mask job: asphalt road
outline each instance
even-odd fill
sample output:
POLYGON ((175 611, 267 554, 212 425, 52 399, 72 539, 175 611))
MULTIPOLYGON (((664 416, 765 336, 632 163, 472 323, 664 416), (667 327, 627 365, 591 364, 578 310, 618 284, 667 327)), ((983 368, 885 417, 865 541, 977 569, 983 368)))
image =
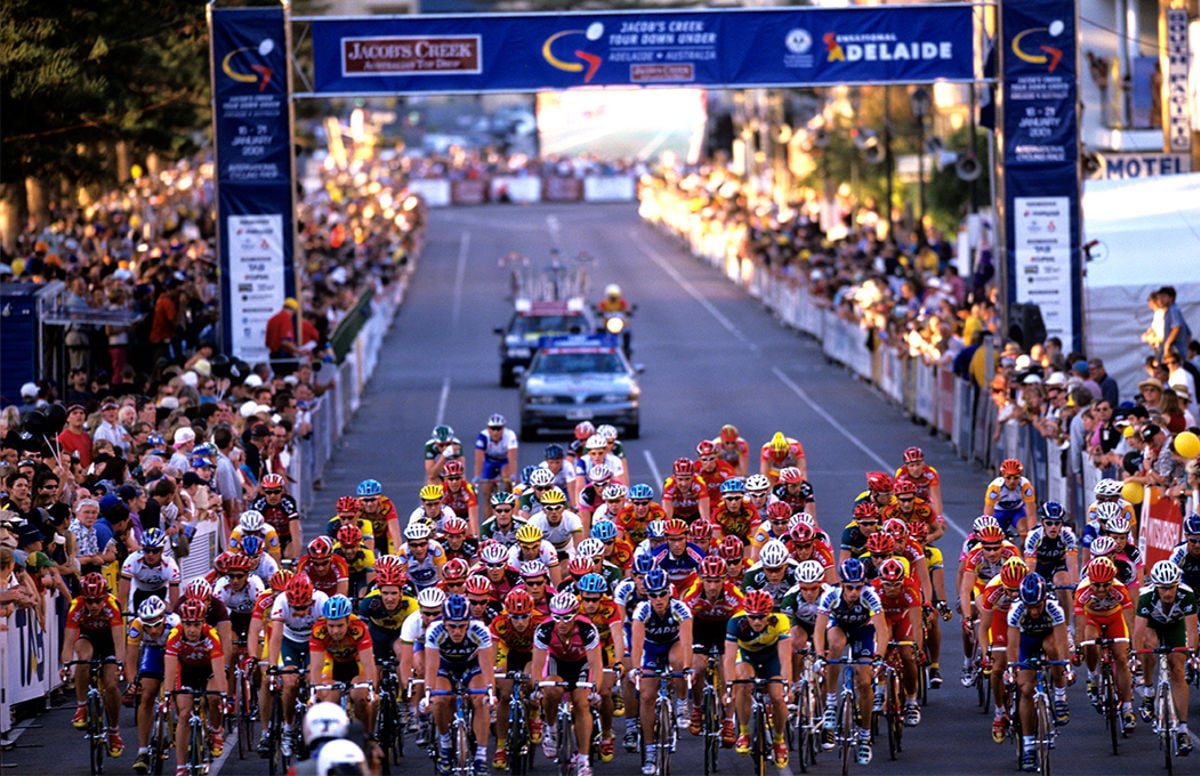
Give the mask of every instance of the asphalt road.
MULTIPOLYGON (((517 420, 516 390, 499 388, 494 326, 503 325, 511 311, 497 259, 513 249, 542 262, 554 244, 568 257, 585 250, 598 260, 589 267, 594 295, 608 282, 618 282, 638 308, 633 324, 634 361, 644 364, 642 439, 626 444, 633 479, 659 486, 672 461, 731 421, 756 446, 780 430, 801 440, 806 448, 822 526, 836 533, 848 519, 852 498, 864 487, 864 471, 895 468, 906 445, 919 444, 940 472, 950 528, 941 543, 946 555, 948 587, 952 587, 962 529, 979 511, 987 478, 982 471, 955 458, 947 442, 934 437, 840 367, 826 363, 817 344, 784 328, 752 300, 678 248, 675 242, 638 221, 633 205, 494 207, 435 211, 430 243, 357 416, 326 472, 318 510, 305 522, 310 535, 332 512, 333 501, 368 476, 380 479, 389 495, 407 509, 422 482, 421 446, 435 423, 449 422, 468 445, 493 411, 517 420)), ((901 774, 1001 773, 1015 770, 1011 746, 990 743, 990 715, 977 706, 974 692, 957 685, 961 656, 957 620, 947 627, 943 660, 946 686, 931 693, 921 726, 907 731, 899 760, 887 761, 886 745, 876 747, 876 761, 855 771, 901 774)), ((1156 773, 1164 771, 1154 738, 1143 726, 1123 743, 1119 758, 1109 754, 1102 719, 1089 708, 1080 682, 1070 692, 1073 720, 1063 731, 1052 761, 1056 773, 1156 773)), ((40 716, 20 736, 16 750, 0 753, 0 764, 15 773, 86 774, 84 741, 69 725, 69 705, 40 716)), ((674 764, 678 773, 702 773, 700 744, 685 734, 674 764)), ((266 774, 265 761, 237 761, 236 753, 219 768, 222 774, 266 774)), ((126 773, 135 753, 131 712, 124 712, 127 754, 106 770, 126 773)), ((639 768, 633 757, 620 752, 614 763, 598 765, 597 774, 631 774, 639 768)), ((752 772, 751 762, 724 751, 720 771, 731 774, 752 772)), ((404 760, 402 773, 433 773, 424 757, 404 760)), ((542 443, 522 447, 521 465, 539 461, 542 443)), ((816 773, 834 773, 840 766, 828 755, 818 758, 816 773)), ((1177 762, 1177 772, 1196 772, 1198 757, 1177 762)), ((534 770, 551 774, 554 766, 538 757, 534 770)))

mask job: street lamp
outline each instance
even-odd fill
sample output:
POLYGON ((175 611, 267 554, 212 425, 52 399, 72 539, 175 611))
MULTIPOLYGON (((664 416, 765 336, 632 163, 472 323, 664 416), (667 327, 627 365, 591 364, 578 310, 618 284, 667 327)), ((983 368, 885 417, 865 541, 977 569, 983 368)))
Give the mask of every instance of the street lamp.
POLYGON ((918 158, 919 224, 923 227, 926 205, 924 182, 925 126, 925 117, 930 114, 932 103, 929 93, 922 87, 917 86, 910 95, 911 112, 918 125, 918 158))

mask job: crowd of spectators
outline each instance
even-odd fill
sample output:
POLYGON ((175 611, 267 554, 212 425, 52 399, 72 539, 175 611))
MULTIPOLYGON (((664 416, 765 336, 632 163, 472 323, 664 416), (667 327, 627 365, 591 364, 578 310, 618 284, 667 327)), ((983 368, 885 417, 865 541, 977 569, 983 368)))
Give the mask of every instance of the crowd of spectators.
POLYGON ((444 153, 418 156, 407 156, 398 160, 401 170, 413 178, 442 179, 479 179, 491 176, 582 178, 588 176, 640 175, 648 171, 647 164, 634 160, 608 159, 593 154, 583 153, 574 156, 558 155, 537 156, 518 153, 506 154, 494 148, 480 149, 453 147, 444 153))

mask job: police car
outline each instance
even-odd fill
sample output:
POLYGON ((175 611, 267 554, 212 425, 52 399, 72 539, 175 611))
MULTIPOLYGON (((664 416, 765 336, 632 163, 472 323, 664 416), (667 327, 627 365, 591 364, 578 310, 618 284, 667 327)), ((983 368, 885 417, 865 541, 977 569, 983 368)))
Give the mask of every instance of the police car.
POLYGON ((493 331, 501 337, 499 348, 500 360, 500 384, 504 387, 510 387, 516 384, 516 374, 528 367, 540 340, 547 336, 586 334, 592 331, 593 325, 586 311, 586 306, 582 299, 575 298, 570 300, 536 301, 525 299, 516 299, 514 314, 507 327, 498 327, 493 331))
POLYGON ((594 334, 589 336, 547 337, 542 339, 522 382, 520 392, 520 432, 523 439, 532 439, 542 430, 566 430, 585 420, 598 424, 610 424, 620 428, 624 438, 637 438, 640 432, 640 389, 636 376, 643 368, 630 365, 617 337, 607 334, 594 334))

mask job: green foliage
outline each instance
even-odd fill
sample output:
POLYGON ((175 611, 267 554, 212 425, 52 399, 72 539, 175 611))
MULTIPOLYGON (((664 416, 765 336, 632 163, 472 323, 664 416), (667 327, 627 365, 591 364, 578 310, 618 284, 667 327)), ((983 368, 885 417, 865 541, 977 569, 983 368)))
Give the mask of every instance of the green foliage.
MULTIPOLYGON (((948 165, 940 170, 934 169, 927 182, 926 188, 929 211, 936 225, 943 229, 953 229, 970 211, 972 182, 962 180, 957 176, 954 165, 948 165)), ((987 139, 985 130, 977 129, 976 153, 981 165, 981 174, 974 182, 977 200, 981 208, 989 205, 991 171, 987 165, 987 139)), ((965 153, 969 145, 969 127, 964 127, 949 137, 945 149, 959 153, 965 153)))

